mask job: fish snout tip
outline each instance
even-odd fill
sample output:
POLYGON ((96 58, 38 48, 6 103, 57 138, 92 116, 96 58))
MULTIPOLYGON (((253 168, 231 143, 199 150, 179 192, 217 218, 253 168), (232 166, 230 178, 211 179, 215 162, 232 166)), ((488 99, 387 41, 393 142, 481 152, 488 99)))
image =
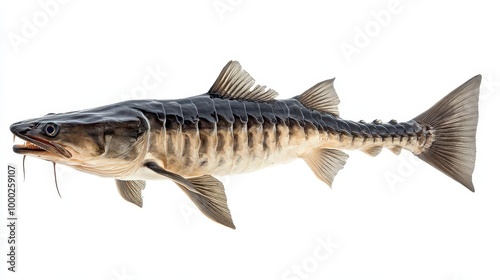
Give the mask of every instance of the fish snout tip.
POLYGON ((11 132, 15 135, 19 135, 20 133, 20 126, 21 122, 17 122, 12 124, 11 124, 9 128, 11 132))
POLYGON ((18 136, 25 135, 31 128, 29 125, 23 122, 17 122, 10 125, 10 130, 14 135, 18 136))

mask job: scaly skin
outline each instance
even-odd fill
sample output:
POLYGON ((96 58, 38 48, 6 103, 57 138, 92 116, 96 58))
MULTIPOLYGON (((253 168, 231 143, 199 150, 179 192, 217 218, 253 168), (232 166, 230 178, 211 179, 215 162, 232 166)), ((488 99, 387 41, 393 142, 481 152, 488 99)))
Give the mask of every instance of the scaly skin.
MULTIPOLYGON (((190 98, 180 101, 161 102, 164 107, 179 106, 183 111, 182 120, 176 115, 165 115, 165 122, 150 117, 151 130, 148 154, 161 162, 165 169, 187 178, 201 176, 206 174, 223 175, 253 171, 277 163, 285 163, 295 159, 315 148, 346 149, 368 149, 375 146, 392 147, 398 146, 418 154, 432 143, 432 131, 427 128, 423 128, 415 122, 399 123, 392 121, 388 123, 381 123, 377 121, 370 123, 346 121, 330 114, 317 112, 306 108, 293 99, 279 101, 261 102, 226 100, 207 95, 196 96, 194 103, 190 98), (279 106, 285 110, 276 112, 270 111, 262 113, 261 106, 278 106, 273 102, 280 102, 279 106), (206 106, 206 102, 214 104, 211 111, 206 111, 206 117, 195 104, 200 103, 206 106), (243 109, 234 110, 235 105, 243 109), (197 115, 190 115, 185 113, 193 112, 197 115)), ((162 113, 156 112, 156 117, 162 113)))

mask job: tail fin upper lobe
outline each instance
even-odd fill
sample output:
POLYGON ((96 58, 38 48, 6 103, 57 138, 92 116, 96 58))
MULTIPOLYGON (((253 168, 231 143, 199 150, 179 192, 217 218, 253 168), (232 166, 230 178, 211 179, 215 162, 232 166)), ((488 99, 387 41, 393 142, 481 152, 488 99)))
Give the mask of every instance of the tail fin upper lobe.
POLYGON ((434 140, 428 149, 417 155, 418 157, 463 185, 473 192, 474 188, 472 181, 472 174, 475 166, 476 150, 476 134, 478 118, 478 111, 479 89, 481 81, 481 75, 477 75, 466 82, 454 90, 425 112, 414 118, 414 120, 423 126, 429 126, 434 132, 434 140))

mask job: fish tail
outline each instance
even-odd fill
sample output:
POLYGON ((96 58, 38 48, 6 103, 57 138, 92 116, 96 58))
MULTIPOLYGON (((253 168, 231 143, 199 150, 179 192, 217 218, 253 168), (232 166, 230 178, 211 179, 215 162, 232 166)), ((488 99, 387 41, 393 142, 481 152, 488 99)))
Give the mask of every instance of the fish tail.
POLYGON ((481 75, 477 75, 466 82, 454 90, 426 111, 413 119, 422 126, 430 130, 433 136, 430 146, 417 155, 421 159, 463 185, 474 192, 474 188, 472 180, 472 174, 474 169, 476 156, 476 134, 478 119, 478 111, 479 89, 481 81, 481 75))

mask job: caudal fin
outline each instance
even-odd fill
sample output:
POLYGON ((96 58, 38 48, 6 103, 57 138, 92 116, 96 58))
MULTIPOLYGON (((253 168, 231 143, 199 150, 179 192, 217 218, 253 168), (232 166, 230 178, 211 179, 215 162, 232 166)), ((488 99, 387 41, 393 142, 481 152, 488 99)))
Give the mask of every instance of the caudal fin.
POLYGON ((419 154, 418 157, 447 175, 462 184, 470 190, 474 191, 472 176, 475 164, 476 152, 476 134, 478 118, 478 111, 479 89, 481 81, 481 75, 477 75, 460 86, 446 96, 429 109, 413 119, 423 126, 427 126, 434 131, 434 140, 430 148, 419 154))

